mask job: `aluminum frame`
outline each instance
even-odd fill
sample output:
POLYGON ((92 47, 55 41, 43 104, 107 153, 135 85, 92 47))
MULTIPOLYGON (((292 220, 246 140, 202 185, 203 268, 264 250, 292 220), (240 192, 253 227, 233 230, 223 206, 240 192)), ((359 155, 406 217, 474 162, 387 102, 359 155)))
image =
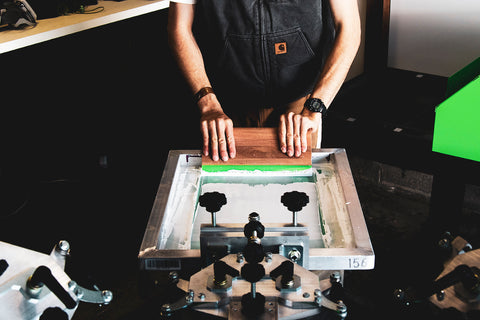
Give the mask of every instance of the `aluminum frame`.
MULTIPOLYGON (((348 218, 351 228, 354 246, 347 247, 309 248, 309 261, 308 265, 310 270, 365 270, 374 268, 375 256, 362 210, 353 179, 345 149, 314 149, 312 153, 312 165, 315 169, 316 164, 327 161, 333 164, 341 187, 346 208, 348 212, 348 218)), ((199 150, 170 150, 154 203, 139 252, 140 268, 146 270, 180 270, 182 266, 182 260, 201 260, 200 249, 159 249, 159 236, 161 227, 170 193, 178 178, 180 162, 187 163, 192 159, 198 160, 201 155, 199 150)))

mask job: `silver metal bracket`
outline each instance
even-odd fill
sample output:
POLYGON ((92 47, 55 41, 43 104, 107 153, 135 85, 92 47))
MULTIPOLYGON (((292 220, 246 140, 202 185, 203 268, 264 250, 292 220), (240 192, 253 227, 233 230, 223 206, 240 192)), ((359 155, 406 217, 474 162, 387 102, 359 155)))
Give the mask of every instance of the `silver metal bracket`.
POLYGON ((84 288, 76 283, 75 281, 70 281, 68 284, 69 289, 71 290, 80 301, 90 303, 106 305, 110 303, 113 299, 113 295, 111 291, 107 290, 100 291, 99 289, 95 290, 91 290, 84 288))

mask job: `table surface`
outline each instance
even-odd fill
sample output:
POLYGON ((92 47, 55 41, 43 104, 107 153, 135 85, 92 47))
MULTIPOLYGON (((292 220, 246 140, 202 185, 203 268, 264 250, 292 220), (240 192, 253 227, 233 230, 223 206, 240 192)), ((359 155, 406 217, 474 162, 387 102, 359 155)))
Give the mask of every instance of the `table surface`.
MULTIPOLYGON (((37 24, 35 27, 18 30, 6 30, 0 31, 0 54, 46 41, 89 29, 141 15, 163 9, 168 8, 169 4, 169 0, 141 0, 109 1, 99 0, 97 6, 105 7, 103 11, 95 14, 73 14, 47 19, 37 20, 37 24)), ((90 8, 96 7, 92 5, 90 8)))

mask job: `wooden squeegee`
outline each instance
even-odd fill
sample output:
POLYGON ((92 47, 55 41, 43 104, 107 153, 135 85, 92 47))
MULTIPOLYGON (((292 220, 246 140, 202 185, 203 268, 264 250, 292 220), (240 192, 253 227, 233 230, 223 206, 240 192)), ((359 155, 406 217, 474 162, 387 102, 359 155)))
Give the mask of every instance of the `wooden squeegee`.
POLYGON ((234 128, 234 133, 236 149, 236 157, 227 161, 218 160, 214 161, 208 156, 202 156, 202 170, 209 172, 220 172, 232 170, 265 171, 296 171, 309 169, 312 165, 311 152, 311 138, 309 133, 308 138, 309 146, 306 152, 302 153, 300 157, 289 157, 285 154, 281 152, 278 139, 277 128, 234 128))

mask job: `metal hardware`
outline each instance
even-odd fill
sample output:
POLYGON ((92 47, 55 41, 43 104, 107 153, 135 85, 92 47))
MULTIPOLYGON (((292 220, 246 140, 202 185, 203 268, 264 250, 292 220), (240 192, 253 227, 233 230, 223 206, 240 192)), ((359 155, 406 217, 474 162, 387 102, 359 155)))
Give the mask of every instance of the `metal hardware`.
POLYGON ((107 305, 111 302, 113 298, 113 293, 108 290, 99 291, 101 290, 90 290, 83 287, 79 285, 74 281, 70 281, 68 284, 69 289, 73 292, 80 301, 91 303, 107 305))

